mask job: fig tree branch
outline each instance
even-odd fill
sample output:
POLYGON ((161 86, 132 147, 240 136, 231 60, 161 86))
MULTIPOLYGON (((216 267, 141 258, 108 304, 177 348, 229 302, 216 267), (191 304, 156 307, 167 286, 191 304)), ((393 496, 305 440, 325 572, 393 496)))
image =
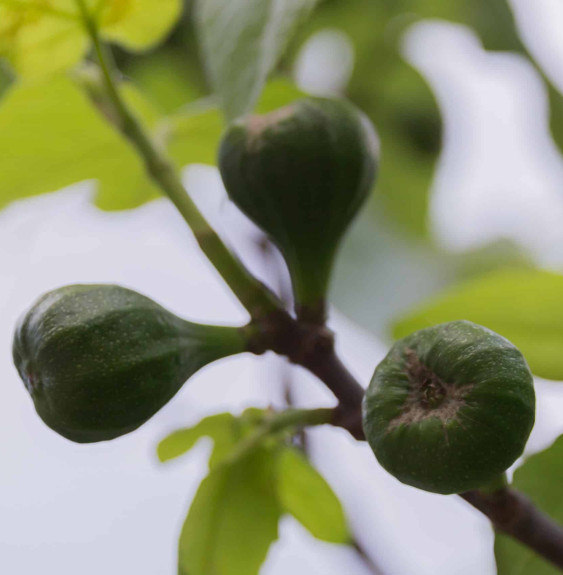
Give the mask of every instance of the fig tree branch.
MULTIPOLYGON (((278 298, 249 272, 240 260, 233 254, 206 220, 186 192, 173 163, 154 141, 124 102, 117 87, 113 64, 100 39, 95 21, 91 16, 84 0, 76 0, 102 72, 107 96, 113 107, 122 133, 128 138, 138 151, 150 176, 174 204, 191 229, 202 250, 255 321, 248 350, 259 354, 269 350, 288 357, 292 363, 302 366, 318 377, 333 393, 339 401, 339 407, 331 411, 330 422, 347 429, 357 440, 365 440, 361 422, 361 407, 364 390, 343 364, 335 352, 332 334, 323 325, 314 325, 295 321, 287 314, 278 298)), ((563 570, 563 529, 542 513, 524 496, 509 488, 503 488, 491 494, 474 491, 462 494, 463 498, 489 518, 497 530, 511 536, 563 570)))
POLYGON ((81 12, 83 22, 92 42, 95 54, 101 69, 108 98, 119 121, 119 128, 135 147, 142 158, 148 173, 162 191, 174 204, 192 231, 201 249, 236 296, 254 319, 280 309, 281 305, 275 295, 249 272, 244 265, 228 248, 198 209, 185 190, 174 164, 156 144, 126 104, 118 90, 114 66, 110 55, 105 49, 100 39, 96 23, 87 8, 84 0, 76 0, 81 12))
MULTIPOLYGON (((495 530, 510 536, 531 549, 563 571, 563 528, 542 512, 524 495, 509 487, 504 487, 491 493, 472 491, 459 495, 466 501, 489 518, 495 530)), ((338 358, 333 347, 324 345, 316 348, 301 364, 317 375, 332 391, 340 403, 335 412, 332 423, 346 429, 358 440, 365 440, 362 424, 361 407, 363 389, 338 358)))

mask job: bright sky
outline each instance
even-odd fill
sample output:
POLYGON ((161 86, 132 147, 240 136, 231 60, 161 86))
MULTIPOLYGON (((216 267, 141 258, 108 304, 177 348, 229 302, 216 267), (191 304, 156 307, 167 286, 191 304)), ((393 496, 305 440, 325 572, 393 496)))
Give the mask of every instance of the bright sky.
MULTIPOLYGON (((56 436, 41 423, 10 361, 11 332, 18 315, 42 292, 67 283, 115 282, 137 289, 186 318, 212 322, 241 323, 245 317, 198 251, 180 219, 163 199, 130 213, 103 214, 89 205, 87 186, 82 185, 71 190, 15 205, 0 214, 0 297, 0 370, 4 382, 0 414, 0 449, 3 471, 0 475, 0 572, 9 574, 154 575, 175 573, 176 538, 189 502, 205 470, 206 445, 201 445, 189 456, 164 468, 155 462, 155 442, 173 427, 188 425, 207 413, 280 402, 279 382, 272 380, 272 359, 237 358, 209 368, 192 380, 174 401, 138 432, 114 442, 81 447, 56 436)), ((451 250, 464 250, 499 236, 513 237, 545 264, 562 266, 563 258, 562 158, 546 136, 545 95, 531 66, 511 56, 484 54, 472 32, 442 22, 418 25, 408 38, 407 53, 434 83, 446 112, 447 134, 463 134, 463 141, 448 139, 431 209, 437 240, 451 250)), ((491 532, 486 522, 455 498, 440 497, 405 487, 381 470, 365 446, 356 446, 343 431, 315 430, 312 446, 316 461, 345 502, 359 534, 388 575, 485 575, 494 573, 491 532)), ((364 571, 352 552, 316 542, 290 519, 282 524, 280 541, 273 548, 262 575, 340 575, 345 572, 363 575, 364 571)), ((547 69, 563 78, 560 35, 563 7, 558 0, 514 0, 517 12, 547 69)), ((260 272, 260 263, 249 244, 249 229, 223 198, 215 170, 199 168, 190 172, 190 187, 213 219, 220 220, 260 272)), ((364 383, 386 350, 382 344, 338 316, 335 320, 345 358, 364 383)), ((534 450, 544 447, 563 427, 557 420, 563 406, 557 384, 539 383, 539 422, 529 447, 534 450)), ((299 395, 305 404, 330 403, 330 398, 313 379, 298 371, 299 395)), ((331 90, 345 79, 350 54, 344 45, 337 78, 329 78, 331 90)))

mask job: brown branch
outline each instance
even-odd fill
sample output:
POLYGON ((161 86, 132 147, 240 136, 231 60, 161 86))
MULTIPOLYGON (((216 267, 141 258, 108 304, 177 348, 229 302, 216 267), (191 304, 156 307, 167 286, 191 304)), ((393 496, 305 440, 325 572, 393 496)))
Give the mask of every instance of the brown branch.
POLYGON ((472 491, 459 495, 465 500, 488 517, 496 530, 512 537, 532 549, 538 554, 563 570, 563 528, 553 522, 550 518, 535 507, 534 503, 520 493, 510 488, 503 488, 493 493, 488 494, 477 491, 472 491))
MULTIPOLYGON (((346 429, 358 440, 365 440, 362 424, 361 408, 364 391, 361 386, 342 363, 335 352, 332 334, 321 326, 302 324, 286 319, 280 323, 281 330, 270 329, 270 335, 276 331, 276 335, 267 342, 266 347, 288 357, 291 361, 304 367, 317 376, 333 393, 340 402, 332 423, 346 429), (269 347, 273 342, 276 347, 269 347)), ((489 518, 496 530, 512 537, 528 547, 563 571, 563 528, 535 507, 534 503, 512 488, 503 488, 493 493, 474 491, 461 494, 462 498, 489 518)))

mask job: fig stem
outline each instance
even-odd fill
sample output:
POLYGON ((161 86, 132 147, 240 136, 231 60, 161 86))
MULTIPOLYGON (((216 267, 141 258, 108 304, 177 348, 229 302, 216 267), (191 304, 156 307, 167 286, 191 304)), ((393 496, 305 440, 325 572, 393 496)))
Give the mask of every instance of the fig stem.
POLYGON ((124 101, 117 86, 116 71, 111 54, 107 51, 100 38, 97 25, 84 0, 76 0, 86 30, 91 40, 97 60, 101 70, 106 93, 118 120, 118 128, 133 144, 144 161, 147 172, 162 191, 173 203, 191 229, 201 249, 214 266, 235 295, 253 318, 260 317, 283 308, 276 295, 251 274, 240 260, 234 255, 207 221, 187 193, 173 163, 164 151, 160 149, 124 101))
POLYGON ((304 427, 329 424, 334 420, 334 408, 304 409, 295 409, 291 408, 283 411, 270 414, 266 417, 263 423, 229 455, 218 464, 221 465, 228 465, 240 460, 259 446, 264 441, 271 436, 285 431, 292 430, 296 431, 304 427))
POLYGON ((491 495, 502 489, 507 488, 509 484, 508 479, 506 473, 502 473, 485 485, 481 487, 478 491, 485 495, 491 495))

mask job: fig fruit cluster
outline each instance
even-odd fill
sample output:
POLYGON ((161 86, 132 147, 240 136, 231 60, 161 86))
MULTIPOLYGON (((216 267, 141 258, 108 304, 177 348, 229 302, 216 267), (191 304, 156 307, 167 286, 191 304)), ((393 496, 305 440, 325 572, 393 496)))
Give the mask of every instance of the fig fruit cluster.
POLYGON ((195 324, 180 318, 139 293, 116 285, 73 285, 54 290, 41 297, 21 319, 16 329, 13 345, 13 356, 16 367, 33 400, 37 413, 46 424, 61 435, 75 442, 86 443, 109 440, 130 432, 142 425, 168 402, 196 371, 215 360, 244 351, 245 342, 238 329, 195 324))
POLYGON ((522 453, 534 423, 535 413, 535 397, 531 372, 521 352, 505 338, 485 328, 467 321, 455 321, 421 330, 397 342, 376 369, 364 399, 363 422, 366 437, 380 464, 403 483, 432 492, 444 494, 460 493, 485 486, 508 468, 522 453))
POLYGON ((266 115, 247 116, 234 122, 223 136, 219 154, 219 167, 227 193, 236 206, 266 233, 282 252, 289 268, 299 315, 305 319, 323 318, 325 298, 335 255, 342 236, 373 188, 378 165, 379 144, 374 129, 369 120, 354 106, 342 100, 315 98, 306 98, 266 115))

